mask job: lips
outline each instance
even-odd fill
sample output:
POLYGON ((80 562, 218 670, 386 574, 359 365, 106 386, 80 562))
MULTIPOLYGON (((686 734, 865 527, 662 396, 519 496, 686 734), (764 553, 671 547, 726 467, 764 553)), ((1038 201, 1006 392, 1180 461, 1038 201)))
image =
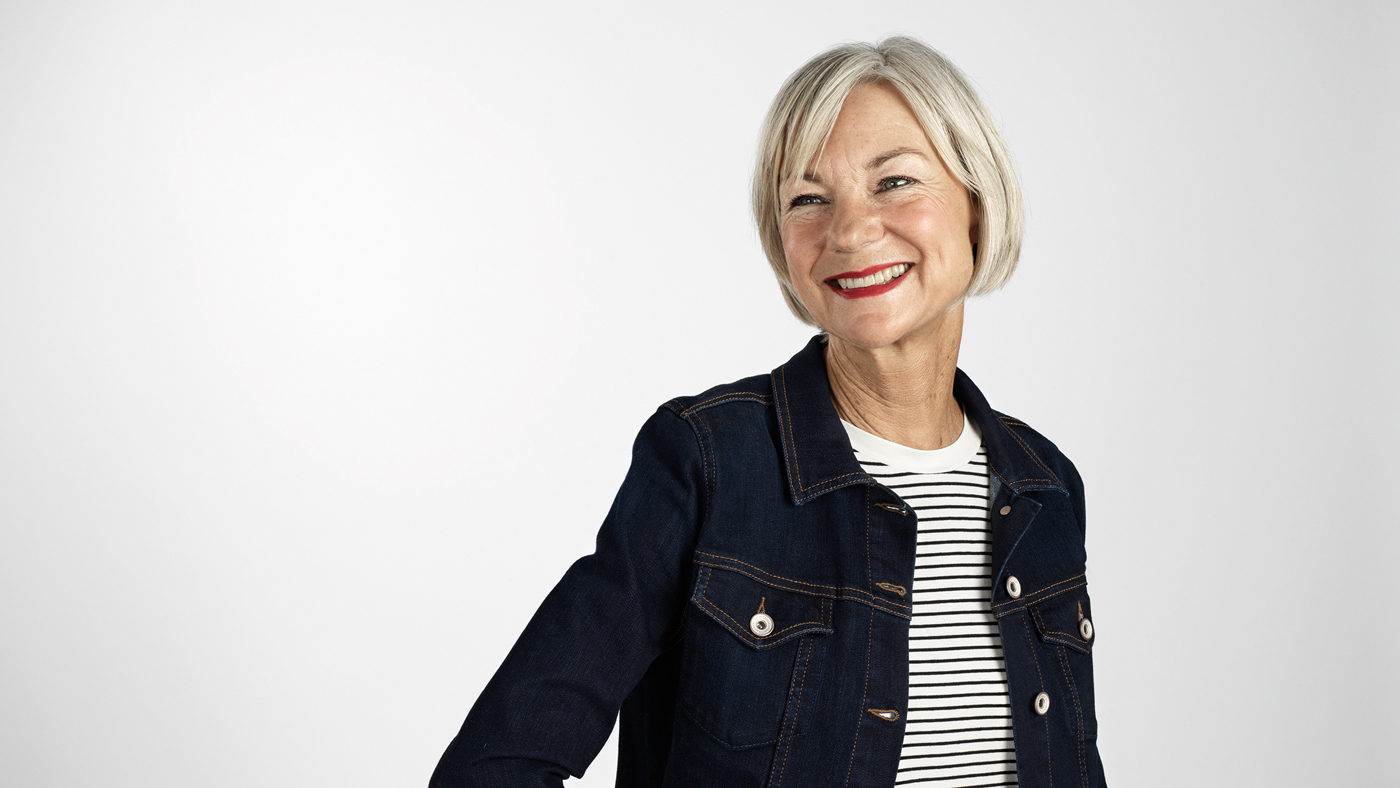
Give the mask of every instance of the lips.
POLYGON ((894 263, 874 266, 859 271, 845 272, 829 278, 824 282, 836 293, 846 299, 875 296, 891 290, 901 282, 904 274, 913 267, 911 263, 894 263))

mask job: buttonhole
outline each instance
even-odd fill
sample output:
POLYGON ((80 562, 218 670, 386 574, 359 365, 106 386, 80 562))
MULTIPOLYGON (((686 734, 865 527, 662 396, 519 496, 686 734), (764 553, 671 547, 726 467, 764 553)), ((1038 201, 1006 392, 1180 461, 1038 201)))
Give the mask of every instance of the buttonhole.
POLYGON ((906 589, 901 586, 893 584, 880 582, 875 585, 882 589, 903 596, 906 594, 906 589))
POLYGON ((886 721, 897 721, 899 718, 899 712, 895 710, 879 709, 872 709, 867 709, 867 711, 880 718, 886 721))
POLYGON ((886 503, 877 503, 876 506, 897 513, 903 514, 905 510, 903 507, 897 505, 886 503))

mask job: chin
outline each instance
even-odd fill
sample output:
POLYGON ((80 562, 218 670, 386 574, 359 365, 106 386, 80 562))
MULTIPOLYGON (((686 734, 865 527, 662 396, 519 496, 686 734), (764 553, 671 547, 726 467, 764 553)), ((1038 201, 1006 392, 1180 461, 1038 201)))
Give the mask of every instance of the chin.
POLYGON ((823 327, 828 334, 847 344, 866 350, 877 350, 894 344, 908 335, 907 327, 894 325, 886 320, 865 320, 853 325, 823 327))
POLYGON ((836 325, 822 325, 827 334, 853 347, 869 351, 875 351, 905 342, 925 342, 935 346, 941 344, 942 336, 947 330, 961 333, 961 319, 949 320, 950 315, 960 316, 961 301, 952 304, 935 317, 923 320, 911 319, 909 315, 870 314, 836 325))

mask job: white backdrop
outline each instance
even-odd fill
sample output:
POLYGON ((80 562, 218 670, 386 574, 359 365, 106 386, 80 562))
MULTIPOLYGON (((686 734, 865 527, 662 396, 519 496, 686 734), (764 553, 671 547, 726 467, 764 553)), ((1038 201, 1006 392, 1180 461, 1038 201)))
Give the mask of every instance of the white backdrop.
MULTIPOLYGON (((810 335, 786 313, 759 250, 746 208, 747 180, 760 116, 785 75, 829 44, 905 32, 939 47, 972 76, 1001 123, 1024 178, 1030 219, 1021 270, 1006 291, 971 304, 962 363, 995 404, 1048 433, 1080 467, 1088 487, 1102 758, 1117 786, 1397 785, 1399 621, 1387 597, 1396 555, 1397 322, 1397 19, 1394 3, 751 3, 170 2, 51 2, 0 4, 0 784, 8 786, 422 786, 474 699, 542 597, 591 540, 624 472, 634 431, 663 400, 775 367, 810 335)), ((615 758, 609 746, 581 784, 610 786, 615 758)))

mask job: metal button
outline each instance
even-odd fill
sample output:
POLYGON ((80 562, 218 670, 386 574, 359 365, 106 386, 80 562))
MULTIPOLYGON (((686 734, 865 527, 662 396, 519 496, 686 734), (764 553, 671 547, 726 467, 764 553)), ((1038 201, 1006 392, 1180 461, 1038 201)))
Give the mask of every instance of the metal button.
POLYGON ((1092 639, 1093 635, 1093 626, 1091 622, 1088 618, 1080 620, 1079 628, 1080 634, 1083 640, 1088 641, 1092 639))
POLYGON ((1008 505, 1004 505, 1006 506, 1001 507, 999 511, 1000 515, 1004 516, 1010 514, 1012 508, 1008 505))
POLYGON ((751 617, 750 622, 750 628, 754 635, 761 638, 766 637, 772 633, 774 628, 774 623, 771 617, 764 613, 760 612, 751 617))
POLYGON ((1005 586, 1008 593, 1012 599, 1018 599, 1021 595, 1021 587, 1018 579, 1014 575, 1007 578, 1005 586))
POLYGON ((1037 714, 1043 716, 1048 712, 1050 704, 1050 699, 1047 693, 1041 692, 1035 697, 1034 704, 1034 708, 1037 714))

